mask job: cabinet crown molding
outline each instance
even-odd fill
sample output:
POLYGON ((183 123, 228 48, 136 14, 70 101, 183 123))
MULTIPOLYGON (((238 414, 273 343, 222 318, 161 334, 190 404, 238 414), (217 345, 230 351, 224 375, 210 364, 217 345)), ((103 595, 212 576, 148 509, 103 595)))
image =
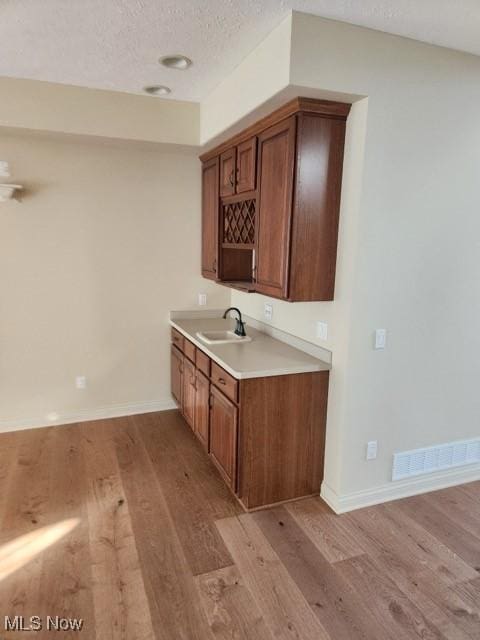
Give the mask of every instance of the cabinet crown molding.
POLYGON ((256 135, 267 128, 295 114, 302 112, 309 113, 314 113, 326 117, 344 120, 348 117, 352 104, 333 101, 316 99, 304 97, 298 97, 293 99, 263 118, 257 121, 249 127, 222 143, 207 151, 200 155, 200 161, 205 162, 256 135))

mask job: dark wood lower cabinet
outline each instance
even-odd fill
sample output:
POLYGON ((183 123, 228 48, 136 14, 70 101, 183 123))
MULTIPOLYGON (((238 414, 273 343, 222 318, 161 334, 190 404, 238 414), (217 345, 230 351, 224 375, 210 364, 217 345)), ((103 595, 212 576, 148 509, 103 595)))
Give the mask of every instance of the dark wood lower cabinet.
POLYGON ((194 429, 195 409, 195 384, 196 372, 194 364, 185 357, 183 364, 183 386, 182 409, 183 414, 185 419, 192 429, 194 429))
POLYGON ((171 392, 173 397, 177 404, 181 407, 183 394, 183 355, 179 349, 173 345, 171 347, 171 392))
MULTIPOLYGON (((176 347, 171 345, 172 394, 182 412, 185 419, 209 454, 225 481, 247 510, 254 509, 319 493, 323 476, 326 418, 329 371, 236 380, 195 346, 194 360, 202 369, 195 366, 191 360, 176 347)), ((188 351, 189 340, 185 339, 188 351)))
POLYGON ((196 387, 195 410, 195 432, 205 448, 208 452, 209 446, 209 410, 210 388, 209 378, 197 369, 196 374, 196 387))
POLYGON ((236 489, 237 447, 238 410, 235 404, 226 398, 226 397, 212 385, 210 393, 210 456, 221 473, 228 485, 234 490, 236 489))
POLYGON ((318 494, 323 476, 325 435, 329 371, 317 372, 241 380, 239 403, 241 408, 240 439, 238 457, 242 462, 240 466, 238 494, 246 508, 251 509, 308 495, 318 494))

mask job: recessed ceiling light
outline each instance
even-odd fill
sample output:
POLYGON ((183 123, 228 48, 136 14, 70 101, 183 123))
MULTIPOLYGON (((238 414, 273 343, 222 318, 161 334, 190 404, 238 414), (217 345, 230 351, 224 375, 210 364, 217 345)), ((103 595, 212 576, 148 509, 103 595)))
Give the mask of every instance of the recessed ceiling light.
POLYGON ((171 93, 171 89, 168 87, 161 85, 155 85, 153 86, 148 86, 144 88, 144 91, 150 95, 155 96, 165 96, 171 93))
POLYGON ((166 67, 173 69, 180 70, 185 70, 192 65, 192 60, 185 56, 181 55, 171 55, 160 58, 159 62, 166 67))

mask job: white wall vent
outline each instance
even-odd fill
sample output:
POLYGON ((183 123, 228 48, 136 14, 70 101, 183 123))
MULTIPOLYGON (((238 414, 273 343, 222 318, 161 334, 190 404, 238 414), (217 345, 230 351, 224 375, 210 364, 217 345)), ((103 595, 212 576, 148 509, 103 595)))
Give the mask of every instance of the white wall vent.
POLYGON ((480 462, 480 438, 476 439, 460 441, 393 454, 393 460, 392 481, 399 480, 414 476, 427 474, 451 468, 463 466, 480 462))

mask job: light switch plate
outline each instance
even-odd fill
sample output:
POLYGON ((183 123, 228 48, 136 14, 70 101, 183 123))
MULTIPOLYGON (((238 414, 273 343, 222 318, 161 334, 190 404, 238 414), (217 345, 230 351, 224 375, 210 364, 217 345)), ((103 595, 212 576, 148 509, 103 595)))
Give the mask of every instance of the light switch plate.
POLYGON ((265 319, 270 320, 272 320, 273 316, 273 305, 269 303, 265 303, 264 306, 264 315, 265 319))
POLYGON ((322 321, 318 321, 317 324, 316 331, 316 335, 318 339, 325 341, 328 339, 328 325, 327 323, 322 321))
POLYGON ((201 306, 205 306, 207 303, 207 294, 203 293, 199 293, 198 296, 198 305, 201 306))
POLYGON ((386 329, 376 329, 375 333, 375 337, 374 348, 377 350, 385 349, 386 347, 386 329))
POLYGON ((369 460, 376 459, 377 455, 378 447, 378 442, 376 441, 370 441, 367 443, 366 452, 366 459, 369 460))

